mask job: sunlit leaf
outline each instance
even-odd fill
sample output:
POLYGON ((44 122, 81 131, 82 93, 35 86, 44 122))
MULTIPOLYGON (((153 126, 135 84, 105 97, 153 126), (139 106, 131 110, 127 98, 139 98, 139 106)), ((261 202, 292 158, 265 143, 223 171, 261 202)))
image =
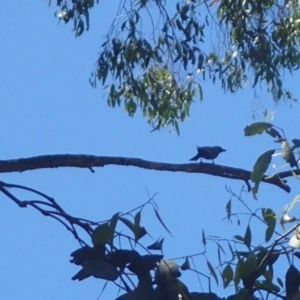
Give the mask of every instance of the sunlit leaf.
POLYGON ((250 136, 258 134, 261 134, 268 129, 273 126, 272 124, 264 122, 254 122, 256 123, 252 123, 252 124, 245 127, 244 132, 245 136, 250 136))
POLYGON ((254 165, 253 170, 251 174, 251 179, 255 184, 255 185, 252 189, 252 191, 255 198, 258 190, 258 188, 259 184, 264 175, 264 174, 268 168, 270 163, 271 163, 272 155, 274 154, 275 150, 268 150, 258 157, 258 158, 254 165))

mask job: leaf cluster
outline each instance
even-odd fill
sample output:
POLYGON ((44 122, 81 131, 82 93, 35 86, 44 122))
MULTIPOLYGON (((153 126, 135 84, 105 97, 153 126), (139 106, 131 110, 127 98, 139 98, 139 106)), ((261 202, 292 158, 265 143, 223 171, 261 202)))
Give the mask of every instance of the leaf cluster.
MULTIPOLYGON (((89 81, 94 88, 98 82, 107 89, 107 100, 109 107, 122 106, 130 117, 139 110, 155 130, 171 125, 179 134, 179 124, 189 116, 190 106, 197 94, 203 98, 202 83, 208 76, 214 84, 219 79, 223 90, 234 93, 243 88, 251 81, 253 89, 260 83, 265 83, 275 102, 284 99, 293 99, 292 93, 283 86, 282 73, 285 69, 291 72, 299 68, 300 60, 299 48, 300 26, 300 12, 297 0, 289 0, 283 7, 278 1, 272 0, 258 2, 253 0, 239 1, 224 0, 220 1, 213 1, 211 7, 207 6, 205 1, 182 1, 166 5, 165 1, 142 0, 144 1, 120 1, 116 17, 113 21, 101 49, 96 68, 89 81), (207 37, 212 34, 217 38, 209 42, 207 37), (208 42, 212 44, 211 48, 207 46, 208 42)), ((73 18, 76 37, 80 36, 89 26, 89 10, 94 7, 95 0, 67 1, 58 1, 57 4, 61 10, 55 15, 66 23, 73 18)))
MULTIPOLYGON (((251 136, 259 134, 266 133, 270 136, 275 139, 274 142, 278 143, 282 143, 281 150, 278 154, 282 156, 290 165, 291 167, 295 166, 298 170, 299 168, 298 164, 299 158, 296 161, 295 154, 298 153, 299 154, 298 148, 300 147, 300 139, 292 139, 293 146, 289 146, 283 130, 275 126, 270 123, 264 122, 255 122, 250 125, 245 127, 244 132, 245 136, 251 136)), ((255 184, 252 190, 253 194, 255 198, 258 191, 259 185, 272 160, 272 157, 275 155, 276 149, 272 149, 266 151, 258 157, 253 167, 253 170, 251 174, 251 179, 255 184)), ((271 176, 276 176, 283 184, 287 184, 285 180, 280 178, 279 174, 276 173, 271 176)), ((295 172, 293 176, 296 176, 295 172)))
POLYGON ((284 89, 281 77, 281 71, 285 69, 291 72, 299 68, 300 62, 299 46, 300 28, 300 13, 297 1, 287 1, 285 5, 281 6, 278 2, 273 0, 263 1, 254 1, 250 0, 242 1, 238 1, 222 0, 218 8, 217 13, 221 24, 228 32, 226 39, 235 50, 234 61, 236 68, 245 74, 247 65, 255 77, 251 87, 255 87, 260 82, 265 82, 275 101, 286 98, 291 100, 292 94, 284 89))
MULTIPOLYGON (((183 294, 183 299, 189 300, 189 292, 186 286, 177 278, 181 276, 178 264, 171 260, 163 260, 163 254, 153 254, 148 250, 158 250, 162 251, 163 239, 159 240, 145 248, 146 254, 141 254, 135 249, 141 238, 147 234, 146 229, 140 225, 141 217, 141 211, 137 211, 132 222, 129 217, 125 217, 120 214, 116 214, 109 220, 97 226, 93 231, 91 237, 93 246, 84 246, 76 250, 71 253, 71 263, 82 267, 72 278, 74 280, 83 280, 91 276, 100 279, 114 282, 119 279, 121 284, 120 286, 126 293, 116 299, 127 299, 156 299, 158 300, 167 299, 173 295, 183 294), (123 223, 134 234, 133 238, 117 231, 116 228, 118 222, 123 223), (123 249, 116 246, 114 241, 118 238, 120 244, 122 239, 128 240, 132 249, 123 249), (135 275, 138 281, 136 285, 129 278, 130 275, 135 275)), ((156 209, 155 214, 161 224, 167 229, 156 209)), ((184 270, 189 267, 186 262, 181 269, 184 270)))

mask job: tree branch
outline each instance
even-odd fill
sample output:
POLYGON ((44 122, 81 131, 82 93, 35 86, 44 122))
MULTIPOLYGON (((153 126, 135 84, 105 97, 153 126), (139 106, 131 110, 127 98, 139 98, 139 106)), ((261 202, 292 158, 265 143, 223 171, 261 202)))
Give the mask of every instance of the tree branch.
POLYGON ((93 231, 92 225, 98 225, 98 223, 83 219, 74 217, 65 212, 57 202, 52 198, 43 193, 28 187, 24 186, 7 183, 0 181, 0 193, 2 193, 14 202, 21 208, 26 208, 29 206, 34 208, 42 214, 42 215, 50 217, 56 220, 64 226, 68 230, 73 234, 74 238, 78 240, 81 245, 87 245, 84 240, 79 237, 76 227, 77 226, 84 230, 90 237, 93 231), (14 189, 12 188, 25 190, 32 193, 38 195, 46 200, 21 200, 7 189, 14 189))
MULTIPOLYGON (((176 164, 149 161, 137 158, 115 157, 87 155, 64 154, 60 155, 47 155, 25 158, 9 160, 4 160, 0 161, 0 173, 19 172, 47 168, 70 167, 87 168, 94 172, 93 167, 102 167, 110 165, 133 166, 150 170, 179 172, 194 173, 199 173, 217 176, 231 179, 242 180, 250 187, 249 180, 250 182, 251 171, 227 166, 218 165, 210 163, 198 163, 176 164)), ((290 188, 282 178, 294 176, 293 173, 299 175, 300 171, 297 170, 281 172, 273 176, 269 176, 265 175, 262 180, 263 182, 275 185, 287 192, 290 192, 290 188)))

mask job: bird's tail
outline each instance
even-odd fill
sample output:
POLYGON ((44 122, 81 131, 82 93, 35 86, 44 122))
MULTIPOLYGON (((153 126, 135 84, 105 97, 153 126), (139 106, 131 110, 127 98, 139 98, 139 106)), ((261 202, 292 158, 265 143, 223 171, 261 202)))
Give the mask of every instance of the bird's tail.
POLYGON ((198 154, 196 155, 189 160, 191 161, 196 161, 200 158, 198 154))

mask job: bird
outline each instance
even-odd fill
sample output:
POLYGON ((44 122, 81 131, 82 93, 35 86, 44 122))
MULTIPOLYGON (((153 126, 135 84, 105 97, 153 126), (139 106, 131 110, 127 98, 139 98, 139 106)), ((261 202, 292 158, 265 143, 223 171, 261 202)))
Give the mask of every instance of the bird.
MULTIPOLYGON (((298 170, 299 168, 299 167, 294 155, 293 150, 294 150, 294 146, 293 148, 290 147, 288 142, 287 140, 283 138, 278 138, 280 139, 276 139, 278 140, 276 141, 281 143, 281 147, 282 155, 285 161, 290 164, 291 167, 296 167, 298 170)), ((294 144, 296 145, 295 142, 294 144)))
POLYGON ((214 159, 217 158, 220 153, 226 151, 226 150, 219 146, 215 146, 209 147, 211 146, 206 146, 204 147, 197 147, 197 152, 198 152, 195 156, 190 159, 190 161, 197 161, 200 157, 200 162, 202 162, 202 158, 209 159, 207 160, 212 160, 214 164, 214 159))

